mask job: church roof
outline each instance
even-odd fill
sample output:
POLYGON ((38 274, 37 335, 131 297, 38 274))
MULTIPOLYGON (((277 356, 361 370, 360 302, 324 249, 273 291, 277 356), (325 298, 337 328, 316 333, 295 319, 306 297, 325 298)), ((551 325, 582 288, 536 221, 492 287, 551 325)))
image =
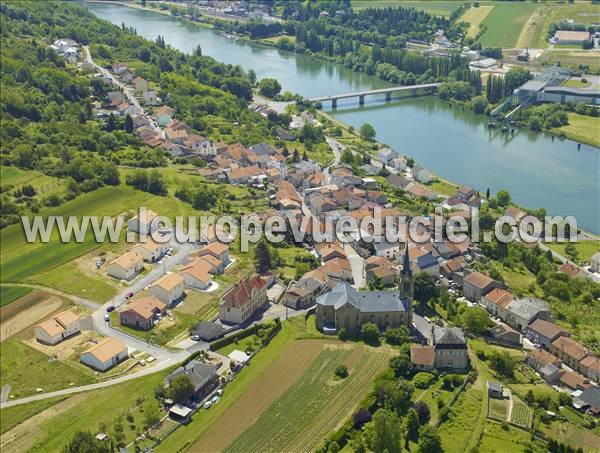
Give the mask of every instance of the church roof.
POLYGON ((408 299, 401 297, 397 292, 387 291, 357 291, 345 282, 339 285, 332 290, 318 297, 316 303, 323 306, 333 306, 335 311, 348 303, 354 306, 360 311, 364 313, 387 312, 400 312, 407 311, 408 307, 408 299))

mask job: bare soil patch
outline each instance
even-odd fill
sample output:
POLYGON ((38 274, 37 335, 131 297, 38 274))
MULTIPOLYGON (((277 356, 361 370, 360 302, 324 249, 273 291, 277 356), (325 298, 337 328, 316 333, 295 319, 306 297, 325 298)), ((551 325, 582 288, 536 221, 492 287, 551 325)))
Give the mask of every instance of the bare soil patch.
MULTIPOLYGON (((65 305, 65 301, 58 296, 53 295, 40 291, 46 296, 35 298, 32 303, 17 301, 7 307, 19 304, 22 310, 5 320, 2 319, 0 327, 0 341, 4 341, 40 322, 54 312, 58 310, 65 305), (22 307, 29 307, 24 309, 22 307)), ((28 298, 32 295, 30 294, 23 298, 28 298)))

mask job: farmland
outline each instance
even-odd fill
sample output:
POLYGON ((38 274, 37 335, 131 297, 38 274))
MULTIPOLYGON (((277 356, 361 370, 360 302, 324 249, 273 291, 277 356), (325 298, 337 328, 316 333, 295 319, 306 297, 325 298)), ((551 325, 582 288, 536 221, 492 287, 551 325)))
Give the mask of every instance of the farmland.
POLYGON ((492 5, 482 5, 477 8, 472 7, 465 10, 465 11, 459 20, 469 23, 469 27, 467 33, 467 37, 475 37, 478 33, 482 22, 493 9, 495 7, 492 5))
POLYGON ((7 305, 31 292, 32 289, 28 287, 12 286, 2 286, 0 289, 0 307, 7 305))
POLYGON ((209 410, 196 413, 190 424, 179 429, 157 447, 157 451, 174 451, 183 445, 194 450, 213 451, 228 448, 253 448, 257 431, 268 429, 263 438, 281 439, 281 428, 289 434, 284 443, 291 449, 305 449, 303 438, 310 437, 307 445, 314 446, 349 415, 357 403, 372 387, 372 377, 386 367, 391 351, 387 349, 374 349, 364 346, 340 343, 334 340, 297 340, 297 338, 310 336, 310 330, 305 326, 302 317, 282 322, 282 329, 267 346, 256 354, 250 366, 244 369, 232 383, 228 385, 220 402, 209 410), (334 379, 333 368, 340 362, 345 362, 351 373, 347 379, 340 381, 334 379), (299 416, 289 417, 288 421, 278 420, 276 424, 272 422, 280 409, 299 416), (309 404, 312 416, 307 418, 308 425, 302 420, 309 404), (320 370, 317 377, 311 377, 312 370, 320 370), (289 427, 287 423, 297 423, 297 427, 289 427), (303 398, 303 404, 293 398, 303 398), (192 439, 198 439, 197 444, 193 445, 192 439))
POLYGON ((483 19, 482 24, 487 27, 481 38, 481 44, 486 47, 498 47, 511 48, 516 45, 519 35, 514 31, 522 29, 530 16, 538 6, 537 4, 521 2, 517 4, 511 2, 511 4, 501 3, 495 4, 492 11, 483 19))
POLYGON ((323 437, 345 419, 355 407, 358 401, 370 390, 372 381, 378 373, 384 369, 389 355, 380 351, 370 351, 340 345, 328 346, 321 349, 318 355, 291 388, 260 415, 256 422, 230 445, 225 451, 251 451, 261 449, 277 451, 284 444, 290 451, 312 450, 323 437), (333 380, 335 367, 342 362, 349 366, 350 377, 340 382, 333 380), (281 418, 282 412, 288 415, 281 418))
POLYGON ((465 2, 450 0, 446 1, 434 0, 365 0, 352 0, 352 5, 353 9, 358 10, 364 9, 370 7, 376 8, 395 7, 408 7, 435 15, 448 16, 456 9, 460 7, 465 2))

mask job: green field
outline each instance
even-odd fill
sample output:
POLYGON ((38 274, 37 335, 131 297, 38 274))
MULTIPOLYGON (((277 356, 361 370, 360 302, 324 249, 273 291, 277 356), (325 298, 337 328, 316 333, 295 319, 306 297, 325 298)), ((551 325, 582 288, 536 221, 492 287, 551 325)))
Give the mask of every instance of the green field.
POLYGON ((48 408, 67 398, 66 396, 59 396, 16 406, 0 409, 0 435, 28 419, 48 408))
POLYGON ((594 71, 600 69, 600 51, 596 50, 581 50, 556 49, 554 50, 545 50, 537 60, 541 64, 546 64, 550 65, 557 64, 577 70, 580 68, 580 65, 584 65, 590 68, 590 71, 594 71))
POLYGON ((100 423, 105 423, 112 433, 113 423, 119 416, 123 416, 125 440, 128 443, 134 440, 141 427, 143 416, 141 404, 145 401, 154 401, 153 391, 159 385, 170 370, 167 370, 116 385, 74 396, 57 405, 66 407, 58 411, 50 418, 39 421, 38 427, 32 428, 35 436, 26 440, 32 447, 20 448, 36 452, 61 451, 77 431, 84 430, 97 434, 100 423), (128 422, 124 416, 129 413, 133 416, 133 423, 128 422))
POLYGON ((52 362, 51 357, 24 344, 17 339, 11 339, 1 343, 0 374, 2 384, 11 384, 11 395, 22 397, 35 394, 37 388, 42 388, 46 392, 67 388, 72 383, 77 386, 94 382, 92 375, 81 370, 74 365, 56 360, 52 362))
POLYGON ((32 288, 27 287, 15 286, 2 286, 0 289, 0 307, 7 305, 31 292, 32 288))
POLYGON ((11 166, 6 166, 2 165, 0 168, 0 181, 3 186, 13 186, 14 188, 18 188, 26 184, 33 186, 38 194, 42 195, 46 194, 63 192, 65 184, 58 178, 45 175, 38 171, 34 170, 26 170, 11 166))
MULTIPOLYGON (((491 420, 487 420, 484 427, 482 435, 478 447, 478 451, 489 453, 495 453, 516 452, 529 451, 526 446, 530 445, 531 434, 527 431, 523 430, 491 420)), ((539 453, 548 451, 543 444, 536 444, 532 452, 539 453)))
POLYGON ((514 2, 505 3, 503 2, 496 2, 493 9, 483 20, 482 23, 487 28, 481 37, 481 44, 485 47, 496 47, 511 48, 515 46, 519 37, 518 31, 522 29, 530 16, 538 6, 536 3, 514 2))
POLYGON ((452 12, 463 4, 463 1, 447 0, 448 1, 440 0, 372 0, 352 0, 351 4, 354 10, 359 10, 371 7, 375 8, 396 7, 409 7, 435 15, 449 16, 452 12))
POLYGON ((500 421, 505 421, 506 419, 508 408, 508 400, 504 399, 490 398, 488 400, 489 407, 488 412, 488 417, 493 418, 500 421))
POLYGON ((533 420, 533 410, 518 398, 513 396, 512 409, 510 423, 520 426, 527 429, 530 427, 533 420))
POLYGON ((585 115, 580 115, 570 111, 568 114, 569 121, 568 125, 550 130, 554 134, 563 134, 568 138, 575 141, 588 144, 600 149, 600 117, 592 117, 585 115))

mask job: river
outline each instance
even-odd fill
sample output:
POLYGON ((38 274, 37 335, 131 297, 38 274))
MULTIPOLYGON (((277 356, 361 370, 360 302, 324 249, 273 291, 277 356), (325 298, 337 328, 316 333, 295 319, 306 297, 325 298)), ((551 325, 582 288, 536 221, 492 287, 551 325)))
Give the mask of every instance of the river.
MULTIPOLYGON (((516 203, 532 208, 544 207, 550 215, 575 215, 579 226, 596 234, 600 233, 600 151, 585 144, 578 151, 576 142, 521 130, 510 136, 488 128, 486 118, 454 107, 436 97, 428 97, 395 99, 388 103, 375 97, 367 97, 365 105, 359 108, 357 99, 339 102, 336 110, 331 112, 338 119, 357 128, 366 121, 375 127, 378 140, 413 158, 444 178, 474 187, 484 193, 488 187, 492 194, 501 189, 508 189, 516 203)), ((191 52, 199 43, 204 54, 226 63, 241 65, 245 70, 254 69, 258 78, 273 77, 281 82, 283 89, 308 97, 383 87, 386 83, 378 78, 318 59, 244 41, 227 39, 220 33, 161 14, 114 4, 86 3, 87 7, 98 16, 116 24, 134 27, 139 35, 154 40, 159 33, 167 43, 184 52, 191 52)))

